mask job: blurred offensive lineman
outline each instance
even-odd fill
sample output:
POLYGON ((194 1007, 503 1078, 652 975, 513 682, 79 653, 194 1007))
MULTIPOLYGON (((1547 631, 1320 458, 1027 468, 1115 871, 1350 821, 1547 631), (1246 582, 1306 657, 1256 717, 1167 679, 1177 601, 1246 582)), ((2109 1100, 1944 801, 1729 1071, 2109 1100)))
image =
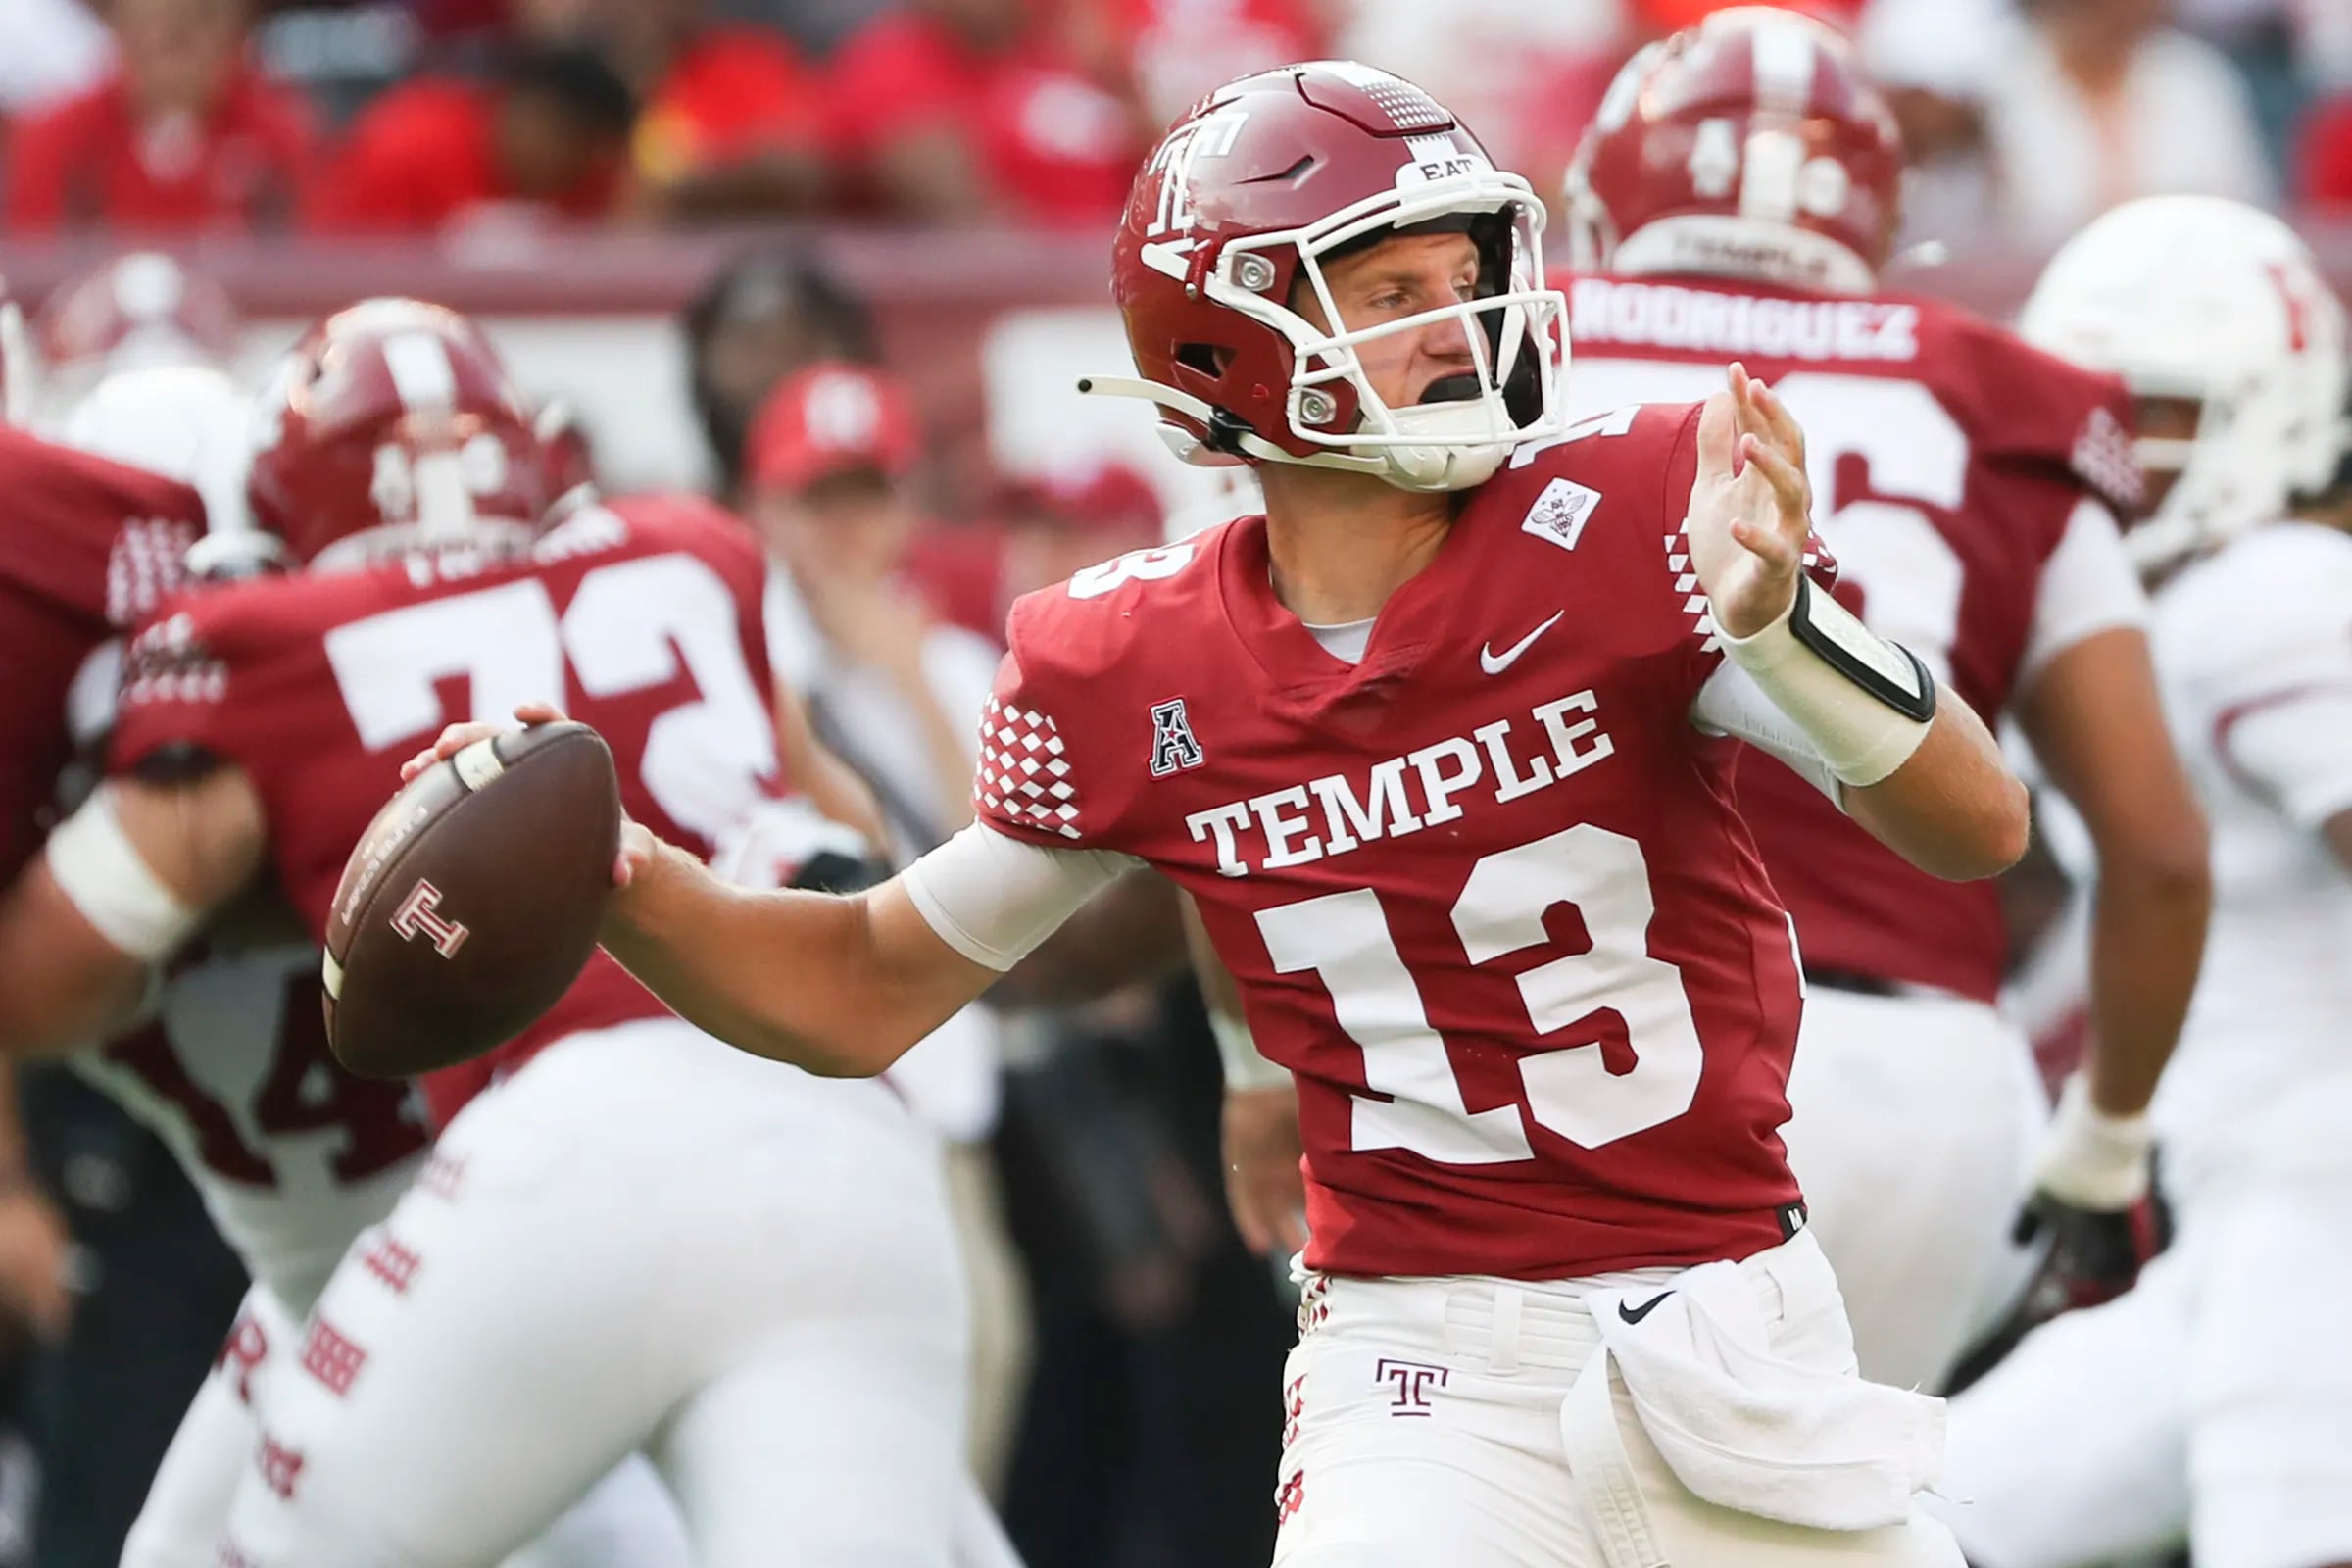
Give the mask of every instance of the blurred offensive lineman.
MULTIPOLYGON (((192 951, 170 965, 149 1021, 100 1051, 75 1051, 70 1064, 157 1131, 177 1157, 253 1282, 216 1362, 176 1432, 123 1545, 123 1568, 212 1568, 240 1477, 260 1438, 260 1413, 272 1379, 292 1375, 302 1323, 352 1240, 384 1217, 423 1164, 428 1139, 422 1107, 403 1086, 353 1077, 329 1054, 319 1012, 318 953, 291 912, 255 898, 207 952, 192 951)), ((63 413, 67 443, 191 485, 203 501, 202 534, 178 562, 160 556, 146 565, 159 590, 178 582, 226 581, 286 564, 284 542, 253 526, 244 494, 252 404, 220 370, 193 364, 132 368, 105 376, 63 413)), ((509 1568, 657 1568, 686 1560, 676 1510, 642 1460, 623 1464, 509 1568)), ((121 646, 112 642, 85 664, 67 717, 77 755, 103 748, 113 717, 121 646)))
MULTIPOLYGON (((726 1052, 681 1023, 608 958, 597 961, 549 1016, 496 1058, 500 1087, 473 1070, 426 1086, 450 1122, 426 1170, 386 1221, 359 1237, 313 1312, 290 1367, 270 1384, 220 1560, 265 1565, 489 1564, 526 1542, 628 1453, 645 1450, 671 1485, 705 1566, 845 1559, 846 1543, 896 1542, 902 1562, 942 1563, 965 1491, 960 1463, 961 1317, 934 1146, 880 1084, 820 1082, 726 1052), (678 1158, 686 1128, 724 1158, 678 1158)), ((478 328, 435 306, 377 300, 329 317, 299 344, 266 406, 250 490, 254 509, 305 569, 183 598, 142 630, 129 652, 108 785, 54 837, 0 911, 0 961, 15 1043, 74 1039, 109 1017, 154 962, 267 871, 318 937, 343 862, 414 744, 444 722, 456 680, 485 711, 554 688, 595 713, 619 760, 628 809, 704 848, 775 796, 779 768, 760 610, 766 571, 746 529, 701 503, 660 501, 582 509, 536 538, 551 487, 529 417, 478 328)), ((420 906, 419 939, 439 940, 454 912, 420 906)))
POLYGON ((1558 296, 1541 286, 1542 202, 1421 89, 1354 63, 1312 63, 1247 77, 1213 92, 1173 127, 1140 176, 1114 249, 1114 283, 1144 380, 1095 384, 1158 402, 1175 445, 1258 461, 1269 512, 1093 568, 1016 605, 977 782, 979 820, 882 888, 855 898, 734 895, 642 825, 627 828, 607 946, 678 1008, 747 1050, 847 1076, 875 1073, 1139 858, 1195 898, 1266 1054, 1298 1073, 1310 1175, 1311 1278, 1289 1382, 1277 1561, 1289 1568, 1425 1563, 1957 1562, 1953 1545, 1911 1502, 1936 1467, 1936 1401, 1858 1380, 1839 1299, 1776 1138, 1799 992, 1788 928, 1730 798, 1731 733, 1769 744, 1911 857, 1947 875, 1989 875, 2023 848, 2023 794, 1967 706, 1805 585, 1802 442, 1780 403, 1738 370, 1708 403, 1569 423, 1559 410, 1558 296))
MULTIPOLYGON (((74 758, 68 720, 88 665, 175 582, 180 558, 204 530, 203 501, 185 484, 47 442, 0 418, 0 492, 9 497, 5 548, 0 548, 0 662, 10 672, 0 691, 0 877, 13 878, 36 852, 54 811, 61 776, 74 758)), ((62 1332, 72 1303, 59 1269, 67 1243, 63 1219, 22 1169, 12 1169, 0 1196, 12 1234, 47 1240, 28 1276, 12 1281, 12 1306, 43 1333, 62 1332)), ((17 308, 0 289, 0 407, 24 369, 17 308)), ((12 1079, 0 1101, 12 1124, 15 1114, 12 1079)))
MULTIPOLYGON (((1796 920, 1809 992, 1790 1094, 1789 1153, 1845 1298, 1865 1377, 1936 1388, 2020 1281, 2009 1238, 2030 1161, 2037 1210, 2062 1222, 2066 1250, 2091 1252, 2147 1190, 2147 1104, 2187 1008, 2210 897, 2203 824, 2167 734, 2146 646, 2144 595, 2119 536, 2115 512, 2137 504, 2121 383, 2076 370, 1953 307, 1878 290, 1895 227, 1903 160, 1890 112, 1836 31, 1788 11, 1725 11, 1637 57, 1615 82, 1570 172, 1572 413, 1703 396, 1726 359, 1741 358, 1801 422, 1842 600, 1879 633, 1899 640, 1981 712, 2014 711, 2052 780, 2076 805, 2097 847, 2092 1053, 2035 1155, 2042 1110, 2026 1039, 1995 1010, 2008 946, 1993 885, 1943 883, 1901 862, 1783 767, 1744 767, 1738 788, 1773 884, 1796 920)), ((2118 1270, 2106 1293, 2130 1283, 2131 1247, 2114 1246, 2118 1270)))
MULTIPOLYGON (((99 1051, 75 1051, 71 1064, 155 1129, 174 1152, 253 1282, 222 1350, 172 1442, 123 1547, 125 1568, 200 1568, 209 1563, 247 1454, 256 1439, 255 1390, 272 1356, 289 1357, 297 1327, 354 1235, 386 1215, 422 1162, 429 1135, 404 1087, 353 1078, 331 1059, 318 1011, 318 951, 261 899, 240 912, 240 951, 192 956, 169 972, 148 1020, 99 1051)), ((174 535, 144 562, 153 588, 176 590, 184 570, 237 574, 268 560, 270 540, 241 534, 223 508, 221 451, 234 448, 250 425, 248 402, 220 371, 192 366, 126 371, 86 390, 68 424, 74 443, 189 485, 204 499, 193 541, 174 535)), ((121 645, 111 642, 88 662, 56 731, 81 755, 103 746, 112 717, 121 645)), ((11 1014, 4 1039, 12 1052, 24 1042, 24 1018, 11 1014)))
POLYGON ((2168 197, 2126 205, 2095 221, 2055 256, 2025 310, 2023 330, 2040 345, 2124 377, 2140 400, 2143 461, 2161 489, 2151 519, 2126 539, 2159 583, 2151 634, 2168 714, 2212 821, 2216 898, 2210 945, 2180 1047, 2151 1111, 2179 1228, 2173 1247, 2118 1300, 2049 1322, 1952 1405, 1947 1515, 1981 1568, 2053 1568, 2140 1555, 2186 1534, 2199 1568, 2319 1568, 2352 1563, 2352 1348, 2341 1320, 2352 1278, 2352 1060, 2343 1048, 2352 996, 2352 490, 2344 464, 2345 319, 2300 240, 2269 215, 2210 198, 2168 197))
MULTIPOLYGON (((331 1062, 319 1022, 315 952, 262 951, 186 967, 167 981, 134 1027, 98 1052, 77 1049, 73 1065, 156 1129, 178 1157, 256 1286, 124 1544, 124 1562, 137 1568, 206 1564, 253 1432, 239 1394, 271 1322, 289 1331, 356 1231, 385 1214, 421 1160, 428 1136, 398 1086, 352 1080, 331 1062)), ((230 535, 207 536, 208 513, 192 472, 172 459, 196 426, 236 417, 234 393, 214 372, 191 369, 162 375, 159 386, 100 393, 116 458, 147 460, 140 466, 69 449, 0 425, 0 487, 10 498, 12 547, 0 555, 0 655, 10 672, 0 710, 0 871, 12 882, 39 847, 42 820, 70 761, 103 738, 111 718, 117 640, 180 584, 184 562, 232 567, 244 552, 230 535)), ((0 1036, 14 1054, 31 998, 11 989, 0 1003, 0 1036)), ((107 1032, 93 1029, 53 1043, 81 1049, 107 1032)))

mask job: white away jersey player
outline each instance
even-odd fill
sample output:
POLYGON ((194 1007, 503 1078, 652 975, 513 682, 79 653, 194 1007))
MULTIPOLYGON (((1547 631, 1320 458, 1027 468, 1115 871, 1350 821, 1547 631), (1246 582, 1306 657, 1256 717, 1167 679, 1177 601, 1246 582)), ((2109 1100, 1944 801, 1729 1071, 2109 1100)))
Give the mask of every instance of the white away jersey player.
MULTIPOLYGON (((1788 927, 1731 797, 1734 744, 1702 733, 1689 715, 1722 657, 1679 534, 1694 473, 1696 408, 1631 410, 1517 455, 1512 467, 1470 494, 1435 561, 1392 597, 1356 664, 1331 655, 1274 597, 1263 519, 1247 518, 1095 568, 1019 602, 985 736, 976 806, 988 828, 1045 848, 1108 850, 1151 862, 1196 897, 1264 1054, 1297 1073, 1307 1155, 1311 1267, 1338 1274, 1570 1277, 1613 1269, 1744 1256, 1784 1240, 1799 1198, 1778 1137, 1799 995, 1788 927)), ((958 938, 917 881, 914 893, 952 942, 958 938)))
POLYGON ((2210 822, 2215 892, 2204 961, 2188 1018, 2154 1103, 2166 1190, 2180 1219, 2175 1244, 2116 1301, 2049 1322, 1952 1404, 1944 1495, 1973 1501, 1942 1508, 1973 1560, 2001 1568, 2063 1568, 2161 1549, 2185 1526, 2198 1563, 2214 1568, 2298 1568, 2352 1559, 2352 1340, 2343 1333, 2342 1303, 2352 1293, 2352 1061, 2345 1050, 2352 987, 2352 876, 2318 835, 2321 824, 2352 807, 2352 536, 2313 524, 2265 526, 2180 572, 2156 595, 2152 635, 2169 718, 2210 822))
POLYGON ((2173 1180, 2190 1194, 2206 1161, 2262 1148, 2265 1114, 2339 1083, 2352 1090, 2352 877, 2315 837, 2322 822, 2352 806, 2352 536, 2314 524, 2285 523, 2259 530, 2180 573, 2158 594, 2152 637, 2170 721, 2210 818, 2215 890, 2204 964, 2178 1051, 2164 1077, 2154 1110, 2173 1180))

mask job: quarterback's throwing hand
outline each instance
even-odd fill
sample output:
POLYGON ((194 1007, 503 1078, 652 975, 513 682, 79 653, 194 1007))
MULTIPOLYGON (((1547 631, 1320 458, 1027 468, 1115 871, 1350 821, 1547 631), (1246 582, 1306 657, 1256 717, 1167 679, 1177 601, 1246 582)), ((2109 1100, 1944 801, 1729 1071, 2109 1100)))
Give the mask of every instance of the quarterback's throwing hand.
POLYGON ((1690 503, 1688 528, 1693 565, 1709 600, 1716 625, 1733 637, 1747 637, 1773 622, 1791 602, 1810 526, 1810 499, 1802 432, 1779 398, 1736 362, 1728 369, 1729 390, 1706 400, 1698 427, 1697 472, 1690 503))
MULTIPOLYGON (((415 755, 402 765, 401 778, 404 785, 419 773, 480 740, 506 731, 511 726, 483 720, 473 720, 447 725, 431 746, 415 755)), ((657 841, 647 828, 624 815, 612 877, 615 887, 626 887, 654 853, 657 841)), ((514 716, 524 727, 564 721, 565 714, 549 703, 525 703, 514 709, 514 716)))

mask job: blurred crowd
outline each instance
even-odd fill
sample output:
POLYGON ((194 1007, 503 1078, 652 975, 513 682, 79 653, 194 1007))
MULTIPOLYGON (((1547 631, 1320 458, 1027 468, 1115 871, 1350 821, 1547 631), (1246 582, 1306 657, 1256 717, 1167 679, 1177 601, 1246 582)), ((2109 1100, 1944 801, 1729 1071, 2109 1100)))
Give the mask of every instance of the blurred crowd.
MULTIPOLYGON (((0 232, 186 234, 212 230, 476 236, 568 224, 665 224, 778 217, 1097 225, 1116 213, 1141 150, 1186 103, 1218 80, 1286 60, 1338 54, 1407 74, 1446 100, 1471 103, 1493 152, 1545 188, 1617 65, 1640 45, 1721 6, 1714 0, 5 0, 7 53, 0 61, 0 232)), ((2352 203, 2352 7, 2339 0, 1807 0, 1808 7, 1854 30, 1897 101, 1922 176, 1913 226, 1927 238, 2003 230, 2050 240, 2124 197, 2174 189, 2326 206, 2352 203)))

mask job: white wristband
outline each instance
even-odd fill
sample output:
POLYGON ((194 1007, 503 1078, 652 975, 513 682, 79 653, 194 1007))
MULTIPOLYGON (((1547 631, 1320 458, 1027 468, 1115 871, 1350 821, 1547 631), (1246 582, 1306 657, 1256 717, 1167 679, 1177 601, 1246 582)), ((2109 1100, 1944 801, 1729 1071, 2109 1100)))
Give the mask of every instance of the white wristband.
POLYGON ((1923 664, 1908 651, 1870 632, 1827 593, 1816 593, 1801 574, 1791 604, 1772 622, 1743 639, 1717 631, 1727 654, 1818 748, 1825 763, 1841 783, 1859 788, 1879 783, 1898 768, 1924 742, 1933 720, 1936 686, 1923 664))
POLYGON ((2148 1190, 2153 1132, 2147 1114, 2119 1118, 2102 1111, 2090 1102, 2087 1080, 2079 1072, 2066 1081, 2034 1162, 2033 1188, 2077 1208, 2105 1212, 2123 1211, 2138 1201, 2148 1190))
POLYGON ((1212 1008, 1208 1013, 1210 1029, 1215 1037, 1223 1069, 1224 1085, 1227 1090, 1249 1090, 1290 1086, 1293 1080, 1289 1070, 1264 1058, 1258 1052, 1248 1025, 1240 1019, 1212 1008))
POLYGON ((148 961, 160 960, 178 948, 196 929, 202 918, 157 877, 124 832, 113 808, 111 793, 103 787, 51 835, 44 850, 51 874, 75 907, 107 940, 129 956, 148 961))

